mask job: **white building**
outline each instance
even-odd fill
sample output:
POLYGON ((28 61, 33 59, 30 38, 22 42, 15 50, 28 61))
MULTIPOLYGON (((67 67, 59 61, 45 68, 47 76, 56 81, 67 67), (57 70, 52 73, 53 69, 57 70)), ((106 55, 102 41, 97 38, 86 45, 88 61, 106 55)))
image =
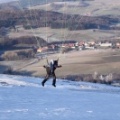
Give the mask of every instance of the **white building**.
POLYGON ((100 43, 98 44, 102 47, 112 47, 112 43, 107 42, 105 43, 100 43))

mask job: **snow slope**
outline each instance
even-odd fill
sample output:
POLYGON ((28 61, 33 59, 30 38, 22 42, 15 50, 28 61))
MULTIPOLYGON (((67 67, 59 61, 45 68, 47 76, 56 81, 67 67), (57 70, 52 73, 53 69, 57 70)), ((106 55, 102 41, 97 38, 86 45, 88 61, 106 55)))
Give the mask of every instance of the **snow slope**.
POLYGON ((57 80, 57 86, 55 89, 51 84, 52 81, 50 79, 43 88, 41 85, 41 78, 25 77, 18 76, 0 75, 0 120, 120 120, 120 88, 108 86, 106 85, 95 84, 80 82, 75 82, 64 80, 57 80))

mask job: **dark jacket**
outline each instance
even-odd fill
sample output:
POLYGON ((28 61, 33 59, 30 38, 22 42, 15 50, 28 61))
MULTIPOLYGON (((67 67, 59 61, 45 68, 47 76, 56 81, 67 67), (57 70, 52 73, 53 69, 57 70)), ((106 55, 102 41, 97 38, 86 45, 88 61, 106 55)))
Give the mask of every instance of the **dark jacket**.
POLYGON ((55 60, 52 67, 49 65, 45 65, 42 67, 46 68, 46 71, 48 75, 52 75, 55 74, 55 70, 60 67, 63 67, 60 65, 58 65, 58 61, 56 60, 55 60))
POLYGON ((44 79, 41 84, 42 84, 43 87, 45 83, 52 75, 53 79, 53 83, 52 84, 55 88, 56 86, 56 79, 55 70, 60 67, 63 67, 60 65, 58 65, 58 60, 53 60, 55 61, 51 60, 53 61, 49 63, 48 62, 47 60, 48 65, 44 65, 43 67, 45 68, 47 73, 44 79))

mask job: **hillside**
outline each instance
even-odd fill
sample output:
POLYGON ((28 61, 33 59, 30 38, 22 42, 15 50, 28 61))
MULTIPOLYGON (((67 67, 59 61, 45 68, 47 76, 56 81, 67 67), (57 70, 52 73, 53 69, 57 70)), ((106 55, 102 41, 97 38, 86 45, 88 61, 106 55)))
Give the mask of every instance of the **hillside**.
MULTIPOLYGON (((95 35, 96 33, 98 34, 102 32, 103 29, 103 33, 111 34, 115 34, 119 33, 119 29, 120 29, 119 25, 120 21, 120 17, 118 16, 90 16, 72 15, 59 13, 50 11, 46 12, 42 10, 26 10, 24 11, 4 11, 0 11, 1 16, 3 16, 0 19, 0 27, 1 29, 5 27, 12 29, 13 27, 14 31, 9 31, 9 33, 18 34, 19 34, 18 37, 21 33, 22 36, 28 33, 30 33, 30 35, 35 36, 38 34, 37 38, 38 37, 40 37, 41 31, 40 31, 41 29, 43 33, 44 32, 48 37, 50 32, 51 35, 50 36, 56 34, 57 38, 59 36, 63 37, 63 36, 67 36, 67 34, 71 32, 71 36, 73 33, 73 37, 74 35, 79 38, 80 38, 78 33, 82 33, 82 31, 77 31, 80 30, 91 30, 95 35), (98 31, 96 30, 98 32, 94 32, 94 29, 98 29, 98 31), (58 33, 56 33, 52 32, 54 31, 58 33), (46 27, 48 27, 49 28, 44 28, 46 27), (44 29, 44 31, 42 30, 44 29), (30 32, 31 30, 31 34, 30 32), (56 29, 58 30, 55 30, 56 29), (107 31, 104 31, 105 30, 107 31), (108 31, 109 30, 111 31, 108 31), (114 31, 115 30, 117 31, 114 31), (36 31, 38 32, 35 32, 36 31), (62 33, 62 36, 61 35, 62 33)), ((1 31, 0 35, 2 33, 1 31)), ((84 36, 84 35, 85 34, 81 35, 84 36)), ((72 38, 73 39, 76 37, 72 38)))
POLYGON ((31 9, 36 9, 49 10, 63 13, 74 14, 86 15, 93 16, 110 15, 120 15, 119 13, 120 9, 120 2, 118 0, 114 0, 114 2, 113 4, 113 0, 47 0, 49 1, 41 0, 20 0, 17 2, 18 1, 6 3, 0 5, 0 9, 5 9, 3 10, 10 9, 20 9, 24 8, 31 9))
POLYGON ((45 9, 65 13, 74 14, 86 15, 93 16, 109 15, 120 15, 119 13, 120 9, 120 1, 116 0, 114 0, 114 2, 113 4, 113 0, 89 0, 91 1, 87 0, 83 0, 85 1, 80 1, 62 2, 57 1, 55 2, 49 3, 46 5, 37 5, 32 7, 32 6, 31 4, 31 9, 42 9, 46 10, 45 9))
POLYGON ((104 120, 110 120, 108 119, 115 120, 119 120, 120 118, 120 107, 119 103, 120 97, 120 88, 117 88, 104 85, 94 84, 90 84, 82 82, 73 82, 66 80, 62 80, 58 79, 57 82, 57 87, 55 88, 51 86, 51 80, 47 82, 45 87, 43 88, 40 83, 41 83, 42 78, 23 77, 17 76, 11 76, 1 75, 0 80, 0 119, 3 120, 18 120, 16 119, 25 120, 54 120, 52 119, 61 120, 104 120))

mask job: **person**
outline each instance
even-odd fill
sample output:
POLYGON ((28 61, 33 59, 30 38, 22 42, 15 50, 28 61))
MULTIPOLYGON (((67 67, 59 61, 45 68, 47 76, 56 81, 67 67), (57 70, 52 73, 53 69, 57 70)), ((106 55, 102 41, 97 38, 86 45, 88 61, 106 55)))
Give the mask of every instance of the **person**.
POLYGON ((47 59, 48 65, 44 65, 43 67, 45 68, 47 73, 44 79, 41 84, 42 84, 43 88, 45 83, 52 75, 53 79, 52 85, 55 87, 56 87, 56 79, 55 70, 58 68, 63 67, 60 65, 58 65, 58 60, 51 60, 50 63, 48 61, 47 59))

